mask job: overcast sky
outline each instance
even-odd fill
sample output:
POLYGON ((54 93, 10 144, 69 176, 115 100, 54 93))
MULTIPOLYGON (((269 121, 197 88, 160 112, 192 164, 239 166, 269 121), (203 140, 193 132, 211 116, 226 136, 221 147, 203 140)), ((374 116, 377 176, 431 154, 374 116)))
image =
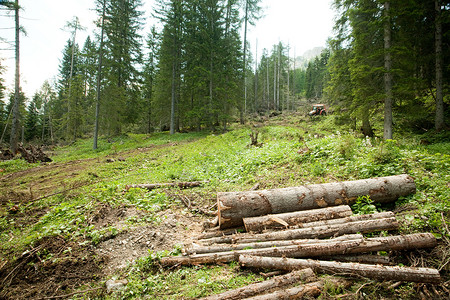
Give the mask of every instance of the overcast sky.
MULTIPOLYGON (((46 79, 53 80, 58 73, 58 68, 64 47, 71 34, 63 29, 65 24, 76 16, 80 19, 81 25, 88 27, 86 31, 77 33, 77 41, 81 48, 87 36, 92 34, 95 27, 92 22, 96 17, 94 6, 94 0, 18 0, 23 9, 21 13, 21 24, 27 32, 27 36, 21 36, 21 86, 29 99, 42 85, 46 79)), ((258 55, 259 57, 263 48, 271 49, 273 45, 280 41, 291 46, 290 56, 294 56, 294 49, 297 56, 314 47, 325 46, 327 38, 331 36, 334 13, 331 8, 331 0, 263 0, 264 17, 259 20, 256 25, 249 27, 248 39, 251 44, 251 50, 254 56, 256 48, 256 40, 258 40, 258 55)), ((7 67, 4 76, 9 92, 14 88, 14 50, 3 50, 12 46, 0 42, 0 59, 3 59, 2 65, 7 67)), ((12 42, 14 41, 14 22, 13 13, 8 17, 3 9, 0 13, 0 37, 12 42)), ((150 17, 154 0, 143 0, 147 23, 142 34, 144 37, 155 21, 150 17)))

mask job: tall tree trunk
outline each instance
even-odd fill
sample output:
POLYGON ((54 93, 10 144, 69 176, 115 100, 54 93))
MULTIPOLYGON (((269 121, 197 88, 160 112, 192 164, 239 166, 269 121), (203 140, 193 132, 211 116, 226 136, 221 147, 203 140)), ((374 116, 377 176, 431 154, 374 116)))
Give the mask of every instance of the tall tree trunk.
POLYGON ((435 0, 435 9, 436 13, 435 22, 435 52, 436 83, 436 107, 435 126, 437 131, 443 130, 445 125, 444 122, 444 115, 443 92, 443 70, 442 47, 442 32, 441 9, 441 0, 435 0))
POLYGON ((94 133, 93 148, 94 150, 98 148, 98 142, 99 122, 100 102, 100 98, 101 90, 100 92, 101 82, 102 65, 103 55, 104 33, 104 22, 106 10, 106 0, 103 0, 102 15, 101 32, 99 50, 98 66, 97 75, 97 83, 96 100, 95 123, 94 133))
POLYGON ((15 12, 15 64, 15 92, 13 110, 12 115, 13 115, 12 119, 12 123, 10 141, 10 148, 12 153, 15 154, 17 150, 18 137, 19 117, 20 88, 20 35, 19 12, 19 1, 15 0, 14 6, 15 12))
POLYGON ((175 107, 176 95, 175 97, 176 90, 176 86, 175 82, 176 78, 176 74, 175 60, 172 64, 172 74, 171 93, 171 105, 170 124, 170 135, 173 135, 175 132, 175 107))
POLYGON ((255 59, 255 80, 254 78, 255 83, 254 100, 254 104, 253 111, 258 111, 258 40, 256 40, 256 44, 255 59))
POLYGON ((295 100, 296 92, 295 94, 296 88, 296 49, 294 46, 294 54, 293 71, 293 76, 292 93, 295 100))
POLYGON ((363 136, 373 137, 374 133, 370 123, 368 109, 363 113, 362 120, 362 133, 365 135, 363 136))
POLYGON ((267 56, 266 67, 266 76, 267 94, 267 100, 266 98, 267 104, 267 109, 269 112, 270 108, 270 86, 269 69, 269 59, 267 56))
POLYGON ((273 86, 273 90, 274 94, 273 96, 274 110, 276 110, 277 112, 278 108, 276 99, 277 91, 277 55, 275 51, 274 56, 274 75, 273 82, 274 80, 273 86))
POLYGON ((277 79, 277 110, 281 110, 283 109, 281 105, 280 104, 280 86, 281 64, 281 48, 279 45, 278 50, 278 56, 277 79))
MULTIPOLYGON (((248 1, 250 0, 246 0, 245 2, 244 31, 244 43, 243 64, 244 70, 243 68, 244 76, 244 114, 246 114, 247 106, 247 65, 246 67, 247 59, 247 36, 248 16, 248 12, 249 6, 248 1)), ((243 123, 243 120, 241 120, 241 123, 243 123)))
POLYGON ((392 63, 391 58, 391 33, 390 8, 390 2, 386 1, 384 4, 384 15, 385 19, 384 28, 384 56, 385 72, 384 76, 385 96, 384 119, 384 140, 392 139, 393 135, 392 130, 392 105, 393 101, 392 96, 392 78, 391 67, 392 63))
POLYGON ((290 108, 290 47, 288 43, 288 60, 287 77, 287 87, 286 104, 286 109, 289 110, 290 108))

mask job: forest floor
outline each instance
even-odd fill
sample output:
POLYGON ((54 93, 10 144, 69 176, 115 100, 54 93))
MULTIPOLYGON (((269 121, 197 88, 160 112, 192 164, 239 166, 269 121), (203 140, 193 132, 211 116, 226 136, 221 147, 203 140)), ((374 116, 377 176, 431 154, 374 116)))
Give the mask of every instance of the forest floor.
POLYGON ((216 192, 247 190, 258 184, 260 189, 294 186, 408 173, 414 178, 417 186, 417 193, 399 200, 391 206, 368 205, 354 208, 365 212, 393 210, 402 226, 398 233, 433 232, 440 242, 433 251, 416 250, 406 255, 400 252, 390 254, 397 262, 407 265, 434 267, 439 269, 444 280, 441 285, 383 282, 359 279, 346 289, 324 289, 321 298, 366 298, 411 299, 448 297, 450 274, 450 173, 450 140, 447 133, 422 135, 400 133, 395 141, 383 142, 379 139, 364 138, 344 125, 336 126, 334 116, 310 119, 296 113, 283 116, 254 118, 249 126, 234 126, 229 132, 217 134, 201 133, 135 135, 131 134, 100 141, 98 151, 91 150, 91 140, 81 140, 69 146, 51 149, 53 162, 44 164, 29 164, 19 159, 0 163, 0 299, 51 299, 64 297, 78 299, 154 298, 161 299, 193 299, 221 292, 264 279, 260 274, 241 268, 235 263, 217 266, 201 266, 164 269, 157 263, 160 257, 178 254, 182 246, 188 244, 203 231, 203 223, 212 217, 204 212, 215 212, 216 192), (191 181, 208 180, 203 186, 190 189, 164 188, 151 191, 125 188, 129 184, 191 181), (258 131, 262 147, 250 147, 249 133, 258 131), (109 291, 104 287, 107 280, 124 286, 116 291, 109 291), (189 209, 183 202, 190 201, 189 209))

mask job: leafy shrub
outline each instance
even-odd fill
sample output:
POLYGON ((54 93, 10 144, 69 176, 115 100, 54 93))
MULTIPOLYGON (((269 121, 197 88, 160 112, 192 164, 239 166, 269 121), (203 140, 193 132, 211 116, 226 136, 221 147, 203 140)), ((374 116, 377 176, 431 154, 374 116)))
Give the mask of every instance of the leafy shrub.
POLYGON ((376 207, 373 203, 373 200, 371 200, 369 195, 365 195, 363 196, 359 196, 356 201, 352 206, 352 211, 356 214, 360 214, 358 215, 377 213, 378 211, 376 207))

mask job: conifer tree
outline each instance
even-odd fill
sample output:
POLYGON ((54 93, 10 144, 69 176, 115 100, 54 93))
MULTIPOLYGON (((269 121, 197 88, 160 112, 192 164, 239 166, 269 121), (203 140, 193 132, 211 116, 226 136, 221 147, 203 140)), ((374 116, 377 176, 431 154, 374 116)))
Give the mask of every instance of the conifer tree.
POLYGON ((142 62, 142 54, 141 50, 142 42, 139 32, 143 24, 143 14, 141 10, 142 4, 141 0, 106 0, 106 7, 104 28, 105 38, 105 48, 104 71, 107 90, 104 101, 106 110, 102 113, 108 115, 106 119, 110 133, 119 134, 123 125, 135 123, 138 119, 140 114, 140 95, 139 85, 141 78, 139 67, 142 62))
POLYGON ((39 104, 39 96, 37 93, 33 96, 33 100, 29 103, 24 124, 25 128, 25 140, 27 141, 31 141, 39 137, 39 126, 40 128, 39 120, 39 116, 37 107, 39 104))

